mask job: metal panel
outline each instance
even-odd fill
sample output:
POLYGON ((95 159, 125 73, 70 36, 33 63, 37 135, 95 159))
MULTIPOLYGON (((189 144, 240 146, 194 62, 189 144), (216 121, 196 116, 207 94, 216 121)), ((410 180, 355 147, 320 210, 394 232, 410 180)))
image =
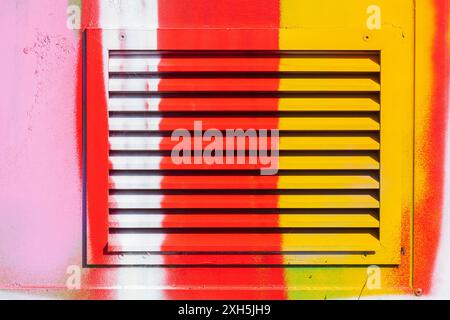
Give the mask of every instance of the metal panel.
MULTIPOLYGON (((385 133, 384 94, 381 78, 385 71, 382 47, 374 42, 369 50, 354 50, 352 46, 345 50, 313 50, 312 46, 303 46, 309 50, 268 51, 262 50, 149 50, 144 46, 110 46, 105 55, 109 58, 108 75, 109 179, 109 237, 106 261, 119 261, 113 256, 119 252, 126 255, 119 259, 121 264, 131 264, 136 250, 153 255, 170 254, 172 264, 258 264, 263 254, 265 263, 271 263, 270 255, 282 255, 286 264, 323 263, 345 264, 398 263, 398 242, 393 242, 383 235, 401 232, 389 224, 384 201, 380 201, 382 182, 381 168, 388 166, 380 155, 384 149, 381 138, 385 133), (281 153, 278 159, 276 176, 260 176, 261 165, 248 163, 248 155, 243 163, 206 165, 195 155, 189 156, 191 163, 176 165, 170 155, 176 143, 170 136, 175 129, 197 130, 196 121, 201 122, 201 130, 216 129, 222 132, 227 129, 276 129, 280 131, 279 142, 276 147, 281 153), (227 235, 250 240, 250 244, 241 243, 241 248, 261 248, 253 252, 227 246, 227 235), (166 244, 184 237, 192 240, 188 256, 183 256, 182 246, 166 244), (278 247, 252 245, 252 234, 262 235, 278 247), (228 255, 220 256, 219 246, 202 246, 202 241, 220 240, 228 255), (196 255, 195 245, 204 248, 202 255, 196 255), (319 245, 324 238, 327 245, 319 245)), ((164 260, 149 259, 144 264, 164 265, 164 260)), ((209 142, 202 141, 191 147, 205 149, 209 142)), ((143 35, 144 31, 126 31, 127 39, 135 33, 143 35)), ((394 210, 390 213, 395 222, 400 211, 394 210)), ((248 151, 251 147, 246 144, 239 147, 248 151)))

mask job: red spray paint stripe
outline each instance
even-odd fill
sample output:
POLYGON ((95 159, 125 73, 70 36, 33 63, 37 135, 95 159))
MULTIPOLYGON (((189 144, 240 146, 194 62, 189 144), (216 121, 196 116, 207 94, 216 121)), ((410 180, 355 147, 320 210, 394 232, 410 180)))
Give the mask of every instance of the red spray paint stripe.
MULTIPOLYGON (((101 258, 101 252, 106 242, 105 237, 107 230, 104 225, 104 214, 96 215, 96 213, 103 213, 107 205, 107 200, 102 192, 98 192, 98 190, 107 190, 107 178, 101 177, 100 172, 95 169, 95 161, 100 160, 100 169, 106 165, 103 171, 108 168, 108 162, 104 160, 108 150, 103 148, 97 149, 93 144, 88 152, 90 161, 90 169, 86 172, 89 177, 89 185, 87 190, 89 201, 88 209, 91 214, 91 234, 98 234, 99 237, 91 237, 92 249, 92 258, 100 262, 101 258)), ((82 158, 83 132, 82 85, 83 59, 82 32, 89 28, 99 28, 99 4, 97 0, 90 1, 82 1, 81 6, 81 29, 78 35, 79 40, 77 70, 76 123, 76 137, 79 163, 80 183, 82 180, 82 167, 83 163, 82 158)), ((102 52, 100 38, 99 36, 95 44, 89 48, 89 63, 95 64, 95 69, 99 72, 90 73, 90 81, 96 84, 104 84, 103 75, 102 52)), ((82 288, 92 288, 104 282, 104 269, 89 269, 83 275, 82 284, 82 288)), ((82 290, 74 292, 74 297, 84 299, 110 299, 114 298, 113 292, 109 290, 82 290)), ((103 143, 105 134, 107 140, 107 118, 105 123, 104 116, 94 112, 91 116, 91 126, 96 120, 100 120, 99 124, 101 127, 91 128, 90 131, 97 132, 103 136, 103 143)), ((92 92, 91 101, 95 101, 106 110, 105 90, 103 86, 97 86, 92 92)), ((94 136, 90 138, 95 139, 98 137, 94 136)))
POLYGON ((427 185, 422 187, 426 192, 426 197, 415 209, 415 247, 414 270, 414 286, 423 289, 424 293, 428 293, 432 285, 432 275, 435 265, 441 227, 444 192, 445 143, 446 137, 448 106, 448 82, 449 76, 448 49, 448 37, 447 39, 449 6, 447 0, 434 0, 435 14, 435 31, 432 50, 433 76, 431 106, 431 112, 428 135, 423 141, 428 141, 425 154, 431 155, 428 160, 427 185))
POLYGON ((186 99, 182 99, 174 98, 168 101, 166 101, 164 105, 160 105, 159 108, 162 111, 248 111, 273 111, 273 103, 272 99, 269 99, 253 97, 247 99, 239 98, 227 98, 225 97, 218 102, 217 99, 203 98, 196 98, 194 97, 190 99, 188 104, 186 104, 186 99))
POLYGON ((88 49, 87 80, 87 115, 86 128, 88 137, 86 150, 87 154, 86 172, 87 180, 87 206, 89 226, 89 232, 91 248, 89 248, 94 261, 98 261, 103 255, 102 251, 107 242, 108 198, 108 171, 110 166, 108 157, 109 153, 108 132, 108 116, 105 92, 103 70, 103 51, 101 39, 101 31, 97 30, 91 30, 88 35, 87 45, 88 49))
MULTIPOLYGON (((188 175, 173 176, 162 185, 161 184, 161 189, 173 190, 175 189, 190 190, 208 190, 212 188, 225 189, 229 189, 231 190, 236 189, 237 181, 239 182, 239 189, 265 189, 269 190, 274 188, 273 184, 274 180, 272 176, 261 176, 257 171, 255 176, 236 175, 230 176, 212 175, 204 176, 192 174, 188 175)), ((206 171, 216 167, 215 165, 206 165, 206 171)), ((114 183, 110 181, 110 186, 113 187, 114 183)), ((232 165, 222 165, 227 167, 232 165)), ((184 168, 183 164, 180 169, 184 168)))
MULTIPOLYGON (((214 129, 223 130, 230 129, 230 124, 232 123, 232 128, 240 128, 244 130, 251 129, 259 130, 262 129, 276 129, 278 120, 274 117, 256 118, 250 116, 247 118, 219 117, 208 117, 199 116, 195 117, 175 118, 168 118, 163 122, 160 123, 160 130, 166 131, 170 131, 182 128, 189 130, 194 130, 194 121, 201 121, 203 130, 214 129)), ((274 103, 278 100, 272 99, 274 103)), ((273 82, 278 80, 269 80, 273 82)), ((189 102, 189 99, 185 100, 189 102)), ((160 81, 164 82, 165 80, 160 81)))
MULTIPOLYGON (((211 1, 195 0, 185 4, 175 0, 159 1, 159 24, 161 28, 158 32, 158 49, 209 50, 223 50, 232 49, 241 50, 258 49, 278 50, 278 33, 276 29, 259 32, 243 29, 256 27, 279 28, 279 2, 274 0, 258 1, 254 0, 246 1, 211 1), (208 28, 241 28, 239 32, 231 30, 208 30, 208 28), (200 28, 205 26, 206 30, 183 30, 171 28, 200 28)), ((193 268, 183 268, 167 269, 167 284, 180 289, 166 291, 167 296, 172 299, 189 298, 213 298, 282 299, 286 297, 284 291, 279 289, 284 287, 283 272, 281 268, 218 268, 213 269, 193 268), (222 290, 195 290, 195 288, 218 288, 222 290), (264 290, 259 287, 279 288, 276 290, 264 290), (236 288, 252 288, 249 290, 233 290, 236 288), (186 290, 182 288, 194 288, 194 290, 186 290)), ((278 196, 265 196, 263 201, 257 201, 255 197, 237 196, 230 203, 230 197, 217 194, 206 197, 198 196, 165 195, 161 204, 162 208, 185 207, 242 207, 253 208, 267 207, 276 208, 278 203, 278 196)), ((217 110, 223 110, 224 102, 219 99, 209 98, 206 104, 196 104, 194 100, 178 98, 175 105, 187 106, 190 110, 200 110, 217 106, 217 110)), ((281 235, 267 234, 261 240, 275 251, 281 251, 281 235)), ((189 125, 184 120, 162 119, 160 128, 183 128, 189 125)), ((187 223, 179 219, 186 219, 185 215, 166 215, 162 225, 167 227, 187 223)), ((168 234, 161 249, 169 249, 180 242, 179 235, 168 234)), ((258 108, 269 111, 278 110, 278 99, 265 99, 264 105, 258 108)), ((159 110, 166 110, 173 108, 174 102, 169 98, 164 98, 160 101, 159 110)), ((278 79, 269 79, 264 84, 264 90, 278 90, 278 79)), ((162 188, 172 187, 177 178, 166 176, 161 180, 162 188)), ((235 110, 238 105, 249 106, 249 99, 234 98, 231 108, 235 110)), ((278 120, 275 118, 262 122, 261 127, 278 128, 278 120)), ((264 184, 273 189, 277 189, 277 177, 268 177, 264 184)), ((179 263, 180 256, 166 255, 164 263, 171 264, 179 263)), ((230 188, 240 189, 240 182, 237 178, 234 183, 225 178, 217 183, 231 183, 230 188)), ((160 70, 173 67, 170 60, 163 57, 160 70)), ((188 255, 182 257, 185 264, 195 264, 196 258, 188 255)), ((274 221, 265 221, 271 225, 278 225, 278 214, 265 217, 274 221)), ((214 238, 206 239, 204 234, 201 239, 189 239, 193 242, 215 242, 214 238)), ((255 257, 251 255, 245 255, 238 260, 248 259, 249 263, 255 257)), ((171 83, 163 79, 159 85, 161 89, 171 83)), ((216 121, 210 125, 223 127, 224 122, 216 121)), ((278 61, 272 64, 272 71, 278 71, 278 61)), ((227 219, 227 215, 217 214, 216 219, 227 219)), ((260 255, 258 263, 265 264, 265 257, 260 255)), ((231 129, 239 128, 237 123, 229 123, 231 129)), ((267 261, 273 263, 274 256, 268 256, 267 261)), ((239 244, 246 240, 237 238, 235 242, 239 244)), ((282 265, 282 255, 276 258, 282 265)), ((204 227, 208 227, 209 222, 205 221, 204 227)), ((233 249, 234 244, 230 243, 229 249, 233 249)), ((165 163, 162 167, 173 166, 165 163)), ((240 63, 245 65, 245 58, 240 63)), ((236 169, 243 167, 236 164, 236 169)), ((240 221, 245 225, 245 218, 240 221)), ((194 181, 186 181, 187 185, 194 181)))
POLYGON ((82 33, 87 29, 94 20, 95 25, 97 25, 98 17, 98 5, 97 1, 83 1, 81 7, 81 28, 77 34, 78 38, 78 46, 77 69, 77 79, 76 86, 77 84, 76 93, 77 91, 76 100, 76 130, 77 152, 78 157, 79 161, 79 168, 80 182, 82 179, 82 156, 83 132, 82 121, 83 117, 82 108, 82 83, 83 61, 82 33))
MULTIPOLYGON (((260 28, 279 28, 280 9, 278 0, 215 0, 217 1, 201 0, 180 1, 174 0, 160 0, 158 4, 159 24, 160 28, 193 28, 197 27, 216 28, 231 28, 235 27, 260 28)), ((274 43, 272 38, 266 40, 278 48, 278 43, 274 43)), ((216 43, 222 40, 217 38, 216 43)), ((172 39, 175 41, 181 39, 172 39)))
MULTIPOLYGON (((88 236, 90 245, 87 249, 91 260, 90 263, 103 265, 106 261, 103 251, 107 242, 108 232, 108 170, 110 166, 108 158, 109 153, 108 132, 108 117, 106 95, 104 79, 102 36, 101 30, 90 29, 87 35, 87 112, 86 131, 88 136, 86 149, 87 163, 86 171, 87 183, 87 212, 89 224, 88 236)), ((98 28, 100 16, 99 1, 83 1, 83 17, 86 17, 82 25, 88 28, 98 28)), ((112 272, 106 279, 104 269, 94 269, 88 269, 84 276, 83 280, 84 286, 95 287, 106 282, 115 283, 116 272, 112 272)), ((115 292, 111 290, 93 290, 87 292, 87 299, 115 299, 115 292)))
POLYGON ((80 182, 82 179, 82 161, 83 127, 82 121, 83 117, 82 110, 82 70, 83 66, 82 51, 82 33, 89 28, 99 28, 99 7, 98 0, 81 1, 81 18, 80 29, 78 33, 78 46, 77 69, 76 108, 75 112, 76 120, 76 131, 77 151, 79 162, 79 168, 80 182))

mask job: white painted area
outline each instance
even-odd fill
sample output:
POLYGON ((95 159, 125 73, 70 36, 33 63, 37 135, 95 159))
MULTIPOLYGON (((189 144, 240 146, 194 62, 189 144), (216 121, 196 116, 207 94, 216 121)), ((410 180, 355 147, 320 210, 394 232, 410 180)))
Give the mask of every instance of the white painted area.
POLYGON ((109 128, 112 130, 135 131, 158 131, 161 122, 161 118, 159 117, 146 118, 140 117, 133 118, 129 117, 115 117, 109 119, 109 128))
POLYGON ((131 57, 123 58, 111 57, 109 64, 109 71, 112 72, 154 72, 158 70, 159 60, 160 62, 159 56, 154 55, 143 58, 135 58, 131 57))
MULTIPOLYGON (((103 31, 103 47, 113 49, 136 49, 143 48, 153 50, 157 48, 157 35, 155 30, 158 26, 158 13, 157 0, 129 0, 125 1, 100 1, 100 25, 105 29, 112 29, 116 31, 103 31), (141 29, 152 30, 154 31, 134 32, 132 36, 126 29, 130 30, 141 29)), ((165 282, 165 273, 163 269, 151 268, 118 268, 116 272, 116 287, 117 299, 164 299, 164 293, 163 289, 165 282)), ((108 51, 104 49, 104 83, 108 85, 108 51)), ((164 239, 163 234, 155 239, 154 246, 159 247, 164 239)), ((160 207, 161 197, 153 199, 155 206, 160 207)), ((154 256, 159 261, 151 261, 157 264, 163 263, 161 256, 154 256)), ((122 108, 126 108, 126 100, 119 103, 122 108)), ((123 87, 123 82, 117 85, 119 89, 123 87)), ((157 111, 157 104, 153 103, 152 106, 157 111)), ((155 83, 156 89, 159 83, 155 83)), ((162 220, 159 223, 161 226, 162 220)))
MULTIPOLYGON (((444 200, 442 214, 442 221, 441 226, 440 241, 437 258, 436 265, 434 272, 433 279, 432 297, 450 299, 450 130, 447 129, 446 137, 444 179, 444 200)), ((447 115, 447 124, 450 124, 450 111, 447 115)), ((449 91, 450 93, 450 86, 449 91)))
POLYGON ((159 190, 161 185, 161 181, 162 177, 160 176, 137 176, 134 175, 130 176, 110 176, 109 181, 110 179, 111 189, 136 189, 159 190))
POLYGON ((164 218, 164 214, 115 214, 110 216, 109 223, 109 228, 159 228, 164 218))
POLYGON ((159 108, 160 98, 151 98, 147 99, 137 98, 130 99, 126 98, 110 98, 108 106, 110 111, 157 111, 159 108))
POLYGON ((157 78, 153 79, 109 79, 109 88, 110 92, 118 92, 122 91, 129 92, 157 92, 159 83, 161 78, 157 78))
MULTIPOLYGON (((113 234, 109 236, 109 241, 108 248, 111 252, 120 251, 147 252, 160 252, 163 244, 163 239, 160 234, 138 234, 132 233, 134 234, 113 234)), ((189 246, 189 244, 186 245, 189 246)))
POLYGON ((58 299, 55 295, 49 296, 52 294, 46 293, 48 294, 44 294, 40 291, 32 290, 16 290, 18 291, 10 290, 0 290, 0 300, 54 300, 58 299))
POLYGON ((162 138, 160 137, 109 137, 110 145, 110 150, 137 150, 154 151, 160 149, 160 145, 162 138))
POLYGON ((162 201, 163 196, 159 195, 109 195, 109 203, 111 208, 119 208, 124 209, 128 208, 133 209, 160 209, 162 201))
POLYGON ((112 165, 112 168, 118 170, 118 169, 127 170, 156 170, 160 168, 161 160, 162 162, 162 157, 158 156, 145 157, 137 156, 110 156, 110 161, 112 165))
POLYGON ((100 1, 100 26, 105 29, 150 29, 158 27, 158 0, 109 0, 107 1, 100 1))

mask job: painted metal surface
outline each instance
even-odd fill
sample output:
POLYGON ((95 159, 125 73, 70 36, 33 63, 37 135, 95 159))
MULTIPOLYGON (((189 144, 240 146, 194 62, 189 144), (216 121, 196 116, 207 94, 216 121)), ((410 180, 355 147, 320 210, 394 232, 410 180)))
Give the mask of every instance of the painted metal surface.
MULTIPOLYGON (((188 48, 195 50, 229 46, 273 50, 295 49, 297 42, 325 50, 350 46, 355 38, 374 46, 382 40, 377 30, 367 31, 366 24, 369 1, 347 2, 324 1, 319 11, 312 2, 282 0, 213 2, 197 0, 183 3, 179 1, 29 1, 16 5, 13 0, 2 3, 9 17, 15 16, 23 24, 15 24, 6 16, 1 23, 15 28, 2 43, 2 61, 15 61, 4 65, 8 77, 3 77, 5 93, 1 98, 1 120, 17 124, 1 126, 2 148, 8 151, 1 154, 1 216, 4 223, 0 226, 0 284, 3 295, 22 294, 39 297, 104 298, 291 298, 351 298, 360 296, 412 295, 413 288, 422 288, 427 295, 448 297, 448 292, 443 288, 450 278, 445 272, 450 250, 446 244, 449 212, 446 206, 446 182, 443 172, 448 160, 446 154, 448 106, 448 1, 415 1, 415 14, 411 1, 377 1, 382 10, 382 28, 395 39, 416 39, 415 86, 414 96, 400 90, 396 99, 415 99, 414 190, 414 213, 412 209, 412 186, 402 192, 402 230, 413 230, 413 234, 404 231, 400 240, 404 248, 399 267, 381 267, 381 289, 367 290, 367 268, 354 266, 338 267, 221 268, 209 273, 208 268, 82 268, 81 290, 67 290, 67 266, 82 265, 82 185, 81 32, 84 28, 125 30, 134 29, 153 30, 153 36, 132 38, 154 49, 188 48), (81 15, 81 30, 67 29, 67 5, 79 6, 81 15), (311 30, 318 25, 329 33, 329 40, 320 42, 311 30), (223 28, 247 29, 245 38, 223 28), (265 34, 251 32, 252 28, 269 29, 265 34), (23 88, 27 94, 17 95, 16 88, 23 88), (37 17, 44 15, 54 17, 45 21, 37 17), (411 22, 414 13, 416 20, 414 30, 411 22)), ((170 166, 169 159, 160 158, 158 162, 137 158, 131 164, 118 157, 108 161, 108 119, 106 114, 94 113, 87 149, 97 162, 86 174, 97 187, 90 195, 88 205, 95 210, 106 211, 108 185, 131 182, 103 179, 109 168, 130 167, 141 168, 170 166)), ((99 40, 88 44, 91 54, 88 80, 98 84, 109 83, 112 90, 116 84, 107 78, 108 70, 114 71, 122 63, 117 59, 107 67, 103 49, 105 42, 120 46, 120 38, 99 31, 99 40)), ((94 247, 102 248, 107 240, 101 226, 121 224, 171 226, 184 222, 186 217, 161 215, 149 220, 131 216, 108 220, 90 221, 89 228, 99 235, 92 239, 94 247)), ((274 214, 266 217, 266 225, 324 224, 328 221, 274 214)), ((137 109, 179 110, 187 101, 159 100, 142 100, 132 106, 137 109)), ((280 167, 322 168, 330 165, 323 158, 285 159, 281 156, 280 167)), ((163 79, 147 86, 138 80, 128 88, 155 88, 159 91, 176 87, 192 91, 190 82, 170 83, 163 79)), ((379 164, 369 157, 362 156, 349 163, 344 157, 334 161, 334 166, 378 169, 379 164)), ((149 62, 137 60, 124 66, 131 69, 141 66, 169 71, 173 64, 169 58, 162 57, 149 62)), ((350 103, 357 110, 377 111, 381 106, 369 100, 349 98, 333 108, 339 110, 350 103)), ((257 104, 261 110, 295 110, 299 104, 280 99, 257 104)), ((293 246, 297 242, 275 235, 264 237, 264 245, 278 249, 293 246)), ((106 113, 106 89, 99 86, 87 97, 106 113)), ((286 187, 299 181, 295 176, 277 181, 248 181, 248 185, 286 187)), ((255 83, 248 89, 272 87, 288 90, 293 86, 304 86, 303 82, 255 83)), ((343 66, 378 72, 378 66, 372 60, 362 59, 343 66)), ((223 216, 211 216, 209 221, 192 219, 189 223, 209 224, 244 223, 248 220, 228 222, 223 216)), ((377 130, 377 123, 366 118, 346 120, 359 128, 377 130)), ((263 67, 269 70, 292 68, 287 60, 275 59, 263 67)), ((181 241, 175 236, 151 240, 163 247, 176 246, 181 241)), ((173 128, 177 126, 166 119, 143 123, 144 127, 173 128)), ((298 120, 283 123, 273 119, 260 125, 289 129, 296 125, 298 120)), ((306 108, 327 108, 327 101, 305 100, 300 104, 306 108)), ((289 206, 289 195, 266 199, 270 205, 289 206)), ((283 257, 269 255, 261 258, 260 264, 284 264, 283 257)), ((176 178, 169 176, 158 182, 165 189, 177 183, 176 178)), ((323 184, 334 187, 348 183, 345 177, 338 181, 324 179, 323 184)), ((407 181, 411 164, 398 165, 397 169, 407 181)), ((209 181, 189 180, 189 187, 207 188, 209 181)), ((239 99, 228 103, 253 110, 252 103, 239 99)), ((412 122, 412 115, 398 113, 392 121, 412 122)), ((359 220, 350 223, 377 223, 362 211, 359 220)), ((207 110, 215 100, 194 104, 198 110, 207 110)), ((170 197, 163 204, 176 206, 185 199, 170 197)), ((376 187, 376 181, 361 176, 360 184, 376 187)), ((380 90, 376 83, 368 80, 363 90, 380 90)), ((408 158, 412 159, 413 146, 401 145, 408 158)), ((359 142, 376 150, 379 146, 371 139, 359 142)), ((162 200, 145 197, 145 202, 159 207, 162 200)), ((202 82, 205 88, 221 89, 221 84, 202 82)), ((150 188, 159 181, 133 181, 150 188)), ((101 251, 88 251, 91 259, 100 259, 101 251)), ((117 138, 111 145, 120 148, 127 144, 117 138)), ((303 121, 320 126, 324 122, 311 118, 303 121)), ((170 256, 158 262, 173 263, 178 257, 170 256)), ((111 106, 120 110, 130 105, 122 102, 111 106)), ((191 238, 202 243, 213 240, 206 234, 203 239, 191 238)), ((118 119, 113 125, 123 128, 126 120, 118 119)), ((335 91, 343 87, 333 81, 329 83, 335 91)), ((187 69, 200 67, 181 60, 187 69)), ((217 63, 212 59, 203 68, 215 67, 217 63)), ((325 67, 336 70, 343 67, 340 63, 325 67)), ((230 255, 230 261, 241 261, 242 257, 230 255)), ((354 88, 354 83, 344 81, 342 85, 354 88)), ((282 145, 290 146, 297 142, 286 140, 282 145)), ((407 81, 413 74, 400 74, 407 81)), ((331 141, 313 141, 323 146, 331 141)), ((390 149, 400 148, 398 143, 392 143, 390 149)), ((345 225, 347 218, 344 214, 339 217, 345 225)), ((209 119, 215 127, 222 122, 209 119)), ((256 238, 249 243, 261 244, 260 239, 256 238)), ((223 179, 223 183, 231 187, 233 183, 223 179)), ((244 199, 231 199, 248 205, 244 199)), ((298 68, 306 68, 299 60, 298 68)), ((221 196, 225 204, 231 200, 221 196)))

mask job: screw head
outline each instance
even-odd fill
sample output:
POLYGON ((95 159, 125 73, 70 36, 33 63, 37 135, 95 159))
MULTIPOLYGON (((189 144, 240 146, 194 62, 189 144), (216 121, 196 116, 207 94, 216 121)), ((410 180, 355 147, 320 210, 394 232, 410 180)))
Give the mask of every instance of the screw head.
POLYGON ((121 41, 127 40, 126 39, 126 34, 124 33, 120 33, 119 38, 121 41))
POLYGON ((415 288, 414 291, 415 296, 420 296, 424 293, 423 292, 422 288, 415 288))
POLYGON ((370 40, 370 36, 366 34, 366 35, 363 36, 363 40, 365 41, 369 41, 370 40))

